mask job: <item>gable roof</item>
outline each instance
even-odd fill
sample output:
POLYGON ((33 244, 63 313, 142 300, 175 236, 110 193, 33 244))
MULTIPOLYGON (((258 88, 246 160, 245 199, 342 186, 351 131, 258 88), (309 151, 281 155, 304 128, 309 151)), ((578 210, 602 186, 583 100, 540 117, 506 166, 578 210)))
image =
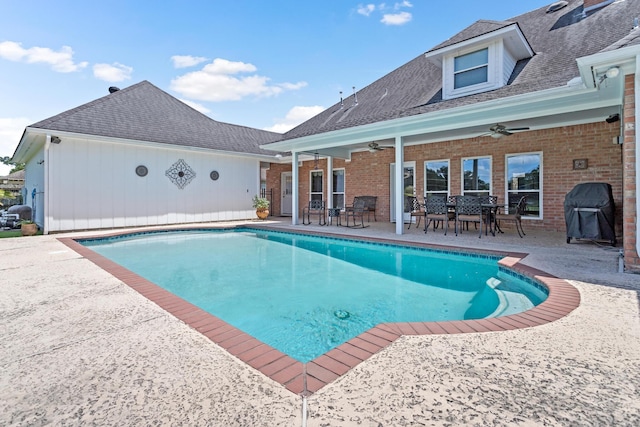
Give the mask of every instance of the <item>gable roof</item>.
POLYGON ((439 49, 515 24, 519 26, 535 54, 532 58, 518 61, 507 85, 495 90, 448 100, 442 100, 442 70, 422 54, 359 91, 356 105, 353 95, 344 100, 344 105, 337 103, 309 120, 284 134, 284 140, 288 140, 380 122, 480 103, 565 86, 573 79, 580 76, 576 59, 610 49, 616 49, 623 45, 638 44, 637 38, 620 43, 629 36, 634 18, 640 15, 640 1, 626 1, 616 2, 587 14, 583 15, 583 0, 570 0, 568 6, 553 13, 546 13, 546 6, 504 21, 479 21, 434 48, 439 49))
POLYGON ((232 152, 259 154, 272 156, 273 152, 259 148, 259 145, 281 139, 281 134, 215 121, 153 85, 147 81, 143 81, 95 100, 36 123, 27 127, 82 134, 201 148, 232 152))

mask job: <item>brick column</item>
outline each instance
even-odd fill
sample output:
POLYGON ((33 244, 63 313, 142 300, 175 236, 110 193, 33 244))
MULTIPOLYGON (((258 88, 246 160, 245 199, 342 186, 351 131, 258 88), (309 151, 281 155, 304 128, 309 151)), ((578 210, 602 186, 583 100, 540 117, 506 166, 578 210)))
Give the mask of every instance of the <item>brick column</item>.
POLYGON ((640 273, 640 258, 636 249, 638 226, 636 206, 637 206, 636 185, 636 114, 635 75, 626 75, 625 80, 624 109, 623 162, 623 231, 625 270, 631 272, 636 272, 640 273))

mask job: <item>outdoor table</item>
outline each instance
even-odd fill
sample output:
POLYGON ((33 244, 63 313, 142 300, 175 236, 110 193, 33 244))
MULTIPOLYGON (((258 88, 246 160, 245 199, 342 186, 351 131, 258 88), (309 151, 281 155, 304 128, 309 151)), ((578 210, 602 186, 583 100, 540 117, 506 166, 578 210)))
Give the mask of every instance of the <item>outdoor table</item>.
POLYGON ((328 210, 328 214, 329 220, 327 224, 327 225, 331 224, 332 226, 333 222, 333 218, 337 218, 336 225, 337 226, 341 226, 341 209, 339 208, 329 208, 328 210))
POLYGON ((497 226, 497 222, 495 214, 496 214, 498 209, 501 206, 497 204, 486 203, 481 204, 482 209, 486 214, 485 235, 488 235, 488 231, 492 231, 491 232, 494 237, 496 232, 497 226))

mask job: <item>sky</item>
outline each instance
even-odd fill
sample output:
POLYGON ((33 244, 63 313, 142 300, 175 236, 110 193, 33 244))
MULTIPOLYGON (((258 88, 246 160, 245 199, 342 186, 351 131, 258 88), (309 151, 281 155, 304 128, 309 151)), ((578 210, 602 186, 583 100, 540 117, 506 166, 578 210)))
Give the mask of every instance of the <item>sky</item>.
MULTIPOLYGON (((345 0, 299 1, 279 0, 164 0, 158 1, 106 0, 0 0, 0 157, 13 155, 26 126, 107 95, 109 86, 123 88, 146 80, 217 121, 278 132, 285 132, 340 100, 340 92, 346 97, 418 56, 480 19, 503 20, 551 4, 554 0, 446 0, 407 0, 395 2, 373 3, 345 0)), ((0 176, 7 174, 11 168, 0 163, 0 176)))

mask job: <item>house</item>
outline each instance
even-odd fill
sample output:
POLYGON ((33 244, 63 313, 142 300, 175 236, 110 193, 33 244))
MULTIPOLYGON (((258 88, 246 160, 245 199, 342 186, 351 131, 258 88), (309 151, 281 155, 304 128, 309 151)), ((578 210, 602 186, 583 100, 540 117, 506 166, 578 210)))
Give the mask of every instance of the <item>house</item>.
POLYGON ((298 224, 303 208, 311 200, 325 200, 330 207, 342 208, 359 195, 377 196, 376 220, 395 222, 396 234, 404 233, 404 220, 411 220, 405 208, 405 195, 493 193, 503 203, 514 204, 521 196, 527 196, 526 228, 565 231, 563 198, 577 183, 606 182, 612 186, 616 210, 616 234, 623 243, 625 269, 640 272, 640 239, 637 221, 640 200, 635 196, 640 174, 636 104, 640 105, 640 26, 640 2, 628 0, 562 0, 505 21, 481 20, 344 99, 283 135, 213 121, 145 81, 27 127, 12 160, 27 163, 26 186, 28 199, 33 199, 38 223, 44 226, 44 232, 252 218, 251 199, 261 188, 261 172, 273 198, 270 210, 276 215, 291 216, 292 223, 298 224))
POLYGON ((25 174, 24 170, 20 170, 12 173, 6 176, 0 176, 0 207, 6 207, 17 204, 20 204, 22 200, 22 195, 21 193, 24 186, 25 174))
POLYGON ((639 202, 636 193, 640 173, 636 106, 639 102, 640 62, 640 1, 562 0, 505 21, 480 20, 449 39, 432 48, 283 135, 283 139, 261 147, 291 154, 287 162, 273 163, 267 173, 267 184, 275 196, 271 209, 276 215, 290 214, 295 224, 308 200, 323 199, 329 207, 343 207, 359 195, 378 196, 378 221, 396 221, 396 234, 403 234, 403 218, 410 220, 404 201, 405 195, 450 194, 496 194, 501 202, 513 204, 522 196, 527 196, 528 211, 524 228, 565 231, 564 196, 579 182, 607 182, 612 186, 616 210, 616 234, 623 237, 625 268, 640 271, 637 217, 639 202))
POLYGON ((62 231, 256 218, 251 199, 260 191, 261 163, 274 158, 272 153, 262 149, 258 145, 280 138, 280 134, 214 121, 146 81, 121 89, 111 88, 108 95, 27 127, 13 156, 13 161, 26 163, 25 187, 27 196, 24 202, 34 207, 34 219, 46 233, 62 231))

